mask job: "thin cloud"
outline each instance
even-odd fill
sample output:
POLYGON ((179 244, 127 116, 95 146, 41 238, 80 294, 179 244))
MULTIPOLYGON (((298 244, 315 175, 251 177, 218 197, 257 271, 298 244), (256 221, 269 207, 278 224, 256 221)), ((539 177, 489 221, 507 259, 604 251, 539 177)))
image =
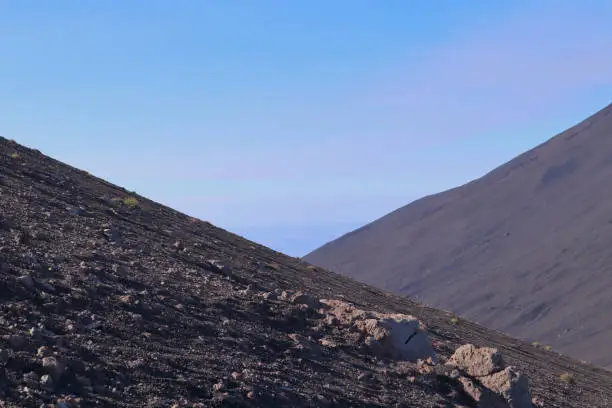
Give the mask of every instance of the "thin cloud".
POLYGON ((524 14, 512 15, 505 20, 469 33, 454 41, 433 49, 420 61, 405 62, 403 67, 391 73, 388 80, 371 93, 379 111, 388 111, 393 116, 402 114, 407 136, 417 134, 424 138, 444 139, 471 136, 492 130, 496 127, 532 120, 549 114, 569 100, 594 87, 612 84, 612 55, 609 51, 612 37, 612 13, 608 7, 593 11, 584 5, 575 3, 575 8, 540 8, 524 14))

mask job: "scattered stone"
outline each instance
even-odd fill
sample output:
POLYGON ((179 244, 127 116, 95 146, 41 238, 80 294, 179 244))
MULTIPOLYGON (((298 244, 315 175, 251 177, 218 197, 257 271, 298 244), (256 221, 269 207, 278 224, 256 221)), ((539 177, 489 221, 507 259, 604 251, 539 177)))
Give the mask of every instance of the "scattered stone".
POLYGON ((39 377, 37 373, 32 371, 23 375, 23 379, 26 384, 33 385, 39 382, 39 377))
POLYGON ((282 268, 281 267, 278 263, 270 262, 272 263, 266 263, 264 266, 265 268, 273 270, 278 271, 282 268))
POLYGON ((28 333, 31 337, 35 338, 39 338, 41 335, 42 331, 41 329, 36 327, 33 327, 28 330, 28 333))
POLYGON ((56 292, 56 288, 54 286, 47 282, 39 282, 40 287, 45 291, 49 293, 54 293, 56 292))
POLYGON ((54 384, 53 379, 50 375, 46 374, 40 378, 40 383, 43 388, 47 390, 53 390, 54 388, 54 384))
POLYGON ((290 300, 291 297, 293 296, 294 292, 289 290, 283 290, 280 295, 280 299, 285 301, 290 300))
POLYGON ((104 236, 110 241, 113 242, 118 242, 121 238, 121 236, 118 230, 114 228, 105 228, 103 231, 104 236))
POLYGON ((298 292, 289 297, 292 304, 304 304, 312 308, 316 308, 320 307, 321 304, 318 299, 310 295, 306 294, 302 292, 298 292))
POLYGON ((336 341, 331 338, 327 337, 326 337, 319 339, 319 342, 322 346, 330 348, 334 348, 338 347, 338 345, 336 341))
POLYGON ((362 373, 357 377, 358 381, 362 381, 370 378, 371 375, 368 373, 362 373))
POLYGON ((432 360, 430 359, 425 360, 419 359, 417 362, 417 371, 422 374, 424 375, 428 375, 434 372, 434 364, 432 360))
POLYGON ((81 406, 80 403, 80 399, 75 397, 69 397, 65 398, 62 398, 58 399, 56 403, 54 408, 78 408, 81 406))
POLYGON ((292 341, 298 344, 303 343, 306 341, 304 337, 304 336, 301 335, 297 333, 291 333, 287 335, 292 341))
POLYGON ((34 280, 31 276, 27 275, 24 275, 17 278, 18 282, 22 284, 25 287, 31 290, 35 289, 35 284, 34 280))
POLYGON ((52 356, 42 358, 42 364, 44 368, 48 371, 56 382, 60 379, 64 372, 65 367, 56 357, 52 356))
POLYGON ((224 264, 220 261, 215 259, 210 259, 206 261, 207 266, 208 265, 215 270, 219 272, 228 273, 230 273, 230 267, 224 264))
POLYGON ((278 295, 276 293, 272 292, 265 292, 261 295, 263 299, 268 300, 276 300, 278 299, 278 295))
POLYGON ((121 303, 122 303, 130 305, 135 303, 136 300, 134 296, 130 295, 122 295, 118 298, 121 303))
POLYGON ((111 268, 114 273, 121 277, 127 277, 128 275, 128 269, 122 265, 114 264, 113 264, 111 268))

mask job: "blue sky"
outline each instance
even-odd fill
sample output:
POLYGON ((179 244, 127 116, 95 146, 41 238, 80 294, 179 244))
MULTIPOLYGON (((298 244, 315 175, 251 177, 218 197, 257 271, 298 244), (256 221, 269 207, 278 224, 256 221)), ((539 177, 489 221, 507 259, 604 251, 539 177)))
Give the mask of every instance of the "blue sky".
POLYGON ((115 1, 94 2, 13 0, 0 3, 0 134, 144 195, 286 253, 297 256, 417 198, 468 182, 610 103, 612 87, 612 3, 608 1, 444 1, 412 2, 403 0, 215 1, 115 1))

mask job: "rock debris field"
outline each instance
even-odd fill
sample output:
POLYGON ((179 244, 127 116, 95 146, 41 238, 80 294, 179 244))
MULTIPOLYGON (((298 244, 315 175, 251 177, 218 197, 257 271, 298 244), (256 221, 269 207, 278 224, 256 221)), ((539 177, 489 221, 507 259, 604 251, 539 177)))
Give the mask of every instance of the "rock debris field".
POLYGON ((171 209, 5 139, 0 139, 0 407, 299 407, 606 407, 612 395, 612 374, 539 347, 535 347, 432 308, 368 286, 279 253, 171 209))

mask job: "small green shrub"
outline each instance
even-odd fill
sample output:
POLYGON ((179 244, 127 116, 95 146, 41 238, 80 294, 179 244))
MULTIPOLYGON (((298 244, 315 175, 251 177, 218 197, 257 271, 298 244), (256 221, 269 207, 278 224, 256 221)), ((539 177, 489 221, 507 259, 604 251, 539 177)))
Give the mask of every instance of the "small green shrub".
POLYGON ((131 208, 134 208, 138 206, 139 204, 138 200, 134 197, 127 197, 123 199, 123 204, 131 208))
POLYGON ((14 159, 18 159, 20 157, 18 153, 14 152, 16 153, 13 153, 9 156, 14 159))
POLYGON ((569 385, 571 385, 575 384, 575 380, 571 374, 567 373, 564 373, 560 375, 560 380, 565 383, 569 385))
POLYGON ((121 203, 131 208, 136 208, 139 204, 138 200, 134 197, 127 197, 123 198, 119 197, 114 197, 110 199, 113 203, 117 204, 121 203))

